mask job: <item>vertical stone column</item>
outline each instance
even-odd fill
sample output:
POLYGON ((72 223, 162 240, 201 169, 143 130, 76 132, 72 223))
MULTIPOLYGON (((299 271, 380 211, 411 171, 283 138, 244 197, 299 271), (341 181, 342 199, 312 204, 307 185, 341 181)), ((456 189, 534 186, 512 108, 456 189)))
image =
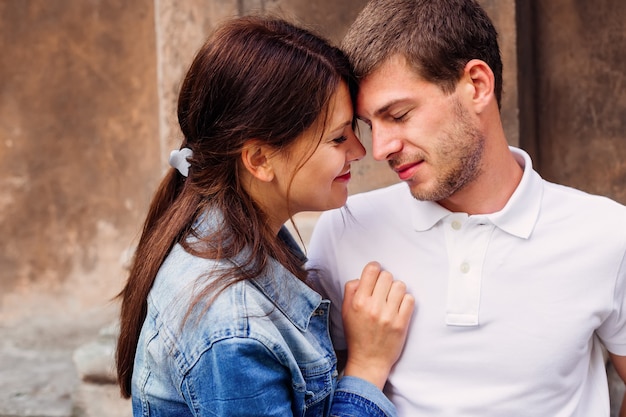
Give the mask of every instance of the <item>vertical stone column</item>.
POLYGON ((211 1, 201 0, 154 0, 155 12, 156 66, 158 83, 157 92, 159 100, 159 142, 163 169, 167 169, 167 159, 170 150, 179 148, 182 137, 177 121, 176 110, 179 89, 185 74, 196 52, 202 45, 213 27, 222 20, 239 14, 239 5, 237 0, 215 0, 211 1))
POLYGON ((492 20, 499 36, 499 42, 503 64, 503 89, 501 109, 502 122, 507 139, 510 145, 519 146, 519 112, 518 79, 516 11, 516 0, 479 0, 479 2, 484 8, 492 20))

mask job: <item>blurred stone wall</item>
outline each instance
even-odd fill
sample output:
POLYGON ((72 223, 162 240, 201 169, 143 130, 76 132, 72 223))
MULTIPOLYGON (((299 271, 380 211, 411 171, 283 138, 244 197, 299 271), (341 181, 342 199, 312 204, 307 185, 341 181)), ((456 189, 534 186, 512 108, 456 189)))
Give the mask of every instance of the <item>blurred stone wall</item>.
MULTIPOLYGON (((595 0, 591 2, 568 0, 539 0, 534 3, 532 27, 533 63, 531 81, 521 76, 521 81, 529 86, 524 91, 534 93, 534 105, 523 109, 535 122, 535 132, 529 132, 529 137, 538 151, 536 158, 541 173, 549 180, 569 185, 590 192, 608 196, 626 205, 626 28, 626 2, 617 0, 595 0)), ((626 225, 621 228, 626 232, 626 225)))
POLYGON ((58 310, 77 312, 103 305, 120 290, 123 272, 121 260, 136 234, 150 197, 158 180, 161 154, 157 141, 159 130, 155 30, 152 0, 123 1, 41 0, 2 0, 0 4, 0 189, 0 296, 0 318, 7 319, 29 313, 51 313, 58 310))

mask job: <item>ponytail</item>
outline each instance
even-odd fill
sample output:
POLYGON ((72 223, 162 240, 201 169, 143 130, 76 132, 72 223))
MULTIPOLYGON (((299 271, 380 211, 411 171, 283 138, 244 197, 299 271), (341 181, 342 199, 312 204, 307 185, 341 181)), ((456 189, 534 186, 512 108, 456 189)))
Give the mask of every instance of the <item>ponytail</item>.
POLYGON ((147 313, 147 296, 152 287, 158 271, 165 258, 179 238, 186 233, 198 211, 200 195, 185 190, 186 181, 176 170, 171 169, 161 183, 152 201, 134 257, 127 284, 118 296, 122 301, 120 319, 120 336, 118 340, 116 355, 117 374, 122 396, 126 398, 130 397, 132 373, 140 332, 147 313))

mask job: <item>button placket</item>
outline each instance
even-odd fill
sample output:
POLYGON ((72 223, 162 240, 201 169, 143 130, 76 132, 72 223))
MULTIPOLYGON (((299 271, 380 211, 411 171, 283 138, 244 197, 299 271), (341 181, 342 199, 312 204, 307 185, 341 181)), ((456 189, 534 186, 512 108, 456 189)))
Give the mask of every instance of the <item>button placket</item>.
POLYGON ((466 215, 455 214, 449 218, 445 230, 449 264, 448 273, 448 287, 446 313, 446 324, 454 326, 475 326, 479 324, 478 318, 482 280, 482 266, 493 227, 487 228, 477 225, 466 215))

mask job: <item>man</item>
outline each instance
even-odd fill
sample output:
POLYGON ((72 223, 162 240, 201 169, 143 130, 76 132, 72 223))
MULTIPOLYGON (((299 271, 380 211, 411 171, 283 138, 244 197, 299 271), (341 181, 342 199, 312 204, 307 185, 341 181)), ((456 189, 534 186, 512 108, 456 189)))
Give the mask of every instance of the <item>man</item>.
MULTIPOLYGON (((356 113, 371 129, 373 158, 387 162, 403 182, 386 188, 350 197, 346 209, 323 214, 314 230, 309 253, 311 267, 319 268, 322 286, 335 305, 340 305, 344 282, 355 277, 367 261, 376 260, 396 278, 405 282, 417 301, 405 349, 388 380, 386 390, 402 416, 498 417, 533 416, 593 417, 610 416, 604 354, 608 353, 622 379, 626 378, 626 207, 610 200, 544 181, 534 170, 526 152, 508 146, 500 120, 499 104, 502 87, 502 68, 496 31, 485 13, 474 0, 372 0, 360 14, 344 40, 344 48, 352 60, 360 84, 356 113)), ((333 335, 337 350, 345 347, 338 308, 333 315, 333 335)))

